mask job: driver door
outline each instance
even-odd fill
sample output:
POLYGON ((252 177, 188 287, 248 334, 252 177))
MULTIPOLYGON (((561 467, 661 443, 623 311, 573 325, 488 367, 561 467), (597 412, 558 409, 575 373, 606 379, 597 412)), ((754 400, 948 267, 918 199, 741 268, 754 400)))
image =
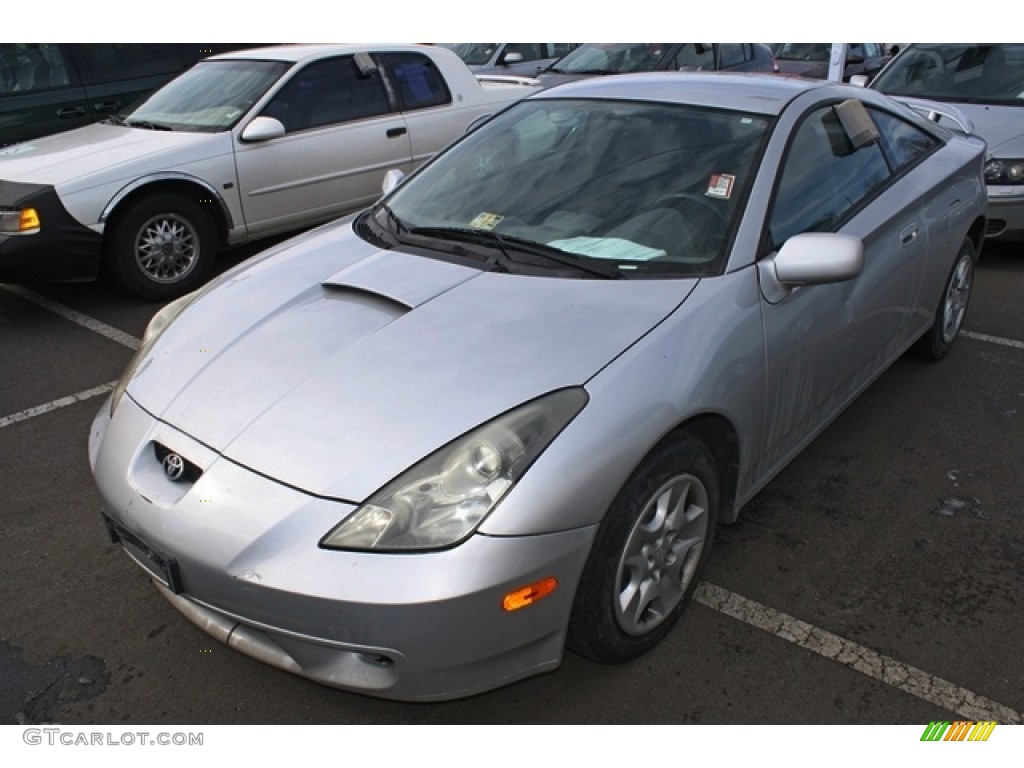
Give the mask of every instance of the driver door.
POLYGON ((258 142, 246 142, 237 134, 235 141, 236 160, 243 213, 250 236, 263 236, 316 224, 367 206, 380 197, 384 175, 391 168, 411 171, 411 149, 407 126, 401 114, 393 111, 379 71, 349 55, 317 61, 297 72, 276 93, 260 114, 278 119, 285 127, 285 136, 258 142))

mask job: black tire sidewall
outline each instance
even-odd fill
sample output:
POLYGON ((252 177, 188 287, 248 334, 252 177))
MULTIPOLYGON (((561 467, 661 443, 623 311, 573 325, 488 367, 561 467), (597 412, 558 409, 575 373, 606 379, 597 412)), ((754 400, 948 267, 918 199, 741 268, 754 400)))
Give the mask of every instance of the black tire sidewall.
POLYGON ((973 286, 974 276, 975 248, 970 238, 966 238, 961 245, 953 264, 943 285, 942 293, 937 307, 933 324, 921 339, 915 344, 914 350, 919 356, 929 360, 937 361, 946 358, 962 329, 962 322, 953 338, 947 341, 942 337, 946 318, 946 303, 951 285, 962 262, 966 258, 969 262, 971 289, 968 295, 968 308, 973 286))
POLYGON ((196 289, 206 281, 212 272, 216 245, 215 226, 208 212, 198 203, 182 195, 171 193, 156 193, 128 204, 127 208, 117 213, 111 225, 112 230, 105 244, 104 262, 108 272, 122 287, 147 300, 169 301, 196 289), (172 283, 159 283, 151 279, 138 265, 135 254, 136 240, 145 223, 163 214, 170 214, 186 220, 195 232, 199 251, 198 261, 189 273, 180 280, 172 283))
POLYGON ((718 515, 720 490, 718 474, 711 454, 699 440, 687 434, 680 434, 664 441, 647 456, 623 486, 599 527, 578 587, 569 626, 568 647, 583 656, 602 663, 622 663, 633 659, 649 651, 669 633, 689 603, 699 583, 712 546, 718 515), (614 602, 618 593, 618 571, 622 553, 635 524, 656 490, 671 478, 682 473, 694 475, 703 483, 708 495, 708 528, 697 568, 680 601, 669 616, 646 634, 637 636, 626 633, 619 625, 615 617, 614 602))

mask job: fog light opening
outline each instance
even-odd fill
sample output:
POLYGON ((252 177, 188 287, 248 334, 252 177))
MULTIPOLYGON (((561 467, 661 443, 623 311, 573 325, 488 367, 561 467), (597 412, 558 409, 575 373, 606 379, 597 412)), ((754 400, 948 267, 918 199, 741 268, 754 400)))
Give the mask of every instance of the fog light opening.
POLYGON ((557 580, 553 577, 549 577, 513 591, 505 595, 502 604, 503 609, 509 613, 529 606, 551 594, 557 588, 557 580))
POLYGON ((389 668, 394 666, 394 661, 390 658, 382 654, 358 654, 358 658, 364 663, 371 666, 382 668, 389 668))

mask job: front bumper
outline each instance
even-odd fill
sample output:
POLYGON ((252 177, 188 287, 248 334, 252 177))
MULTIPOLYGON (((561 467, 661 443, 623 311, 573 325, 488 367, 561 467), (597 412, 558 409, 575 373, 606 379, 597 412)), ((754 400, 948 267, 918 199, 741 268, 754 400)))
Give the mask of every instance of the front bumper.
POLYGON ((1019 241, 1024 240, 1024 185, 1009 186, 993 185, 988 185, 988 225, 986 231, 986 237, 994 241, 1019 241))
POLYGON ((39 231, 32 234, 0 234, 0 282, 67 281, 94 279, 98 273, 101 256, 102 236, 81 223, 67 211, 54 188, 48 185, 18 183, 0 180, 0 210, 15 210, 29 206, 38 209, 41 226, 39 231))
POLYGON ((221 642, 269 664, 331 686, 391 699, 429 701, 468 696, 558 667, 575 589, 594 534, 593 527, 524 538, 475 535, 458 547, 438 552, 395 555, 319 550, 318 539, 354 509, 353 505, 311 496, 258 475, 226 459, 148 415, 126 395, 111 421, 108 401, 98 413, 90 439, 90 460, 106 513, 129 554, 153 576, 165 597, 188 618, 221 642), (526 608, 506 613, 501 601, 508 592, 553 575, 560 585, 551 595, 526 608), (193 484, 168 480, 153 449, 154 442, 184 456, 202 472, 193 484))

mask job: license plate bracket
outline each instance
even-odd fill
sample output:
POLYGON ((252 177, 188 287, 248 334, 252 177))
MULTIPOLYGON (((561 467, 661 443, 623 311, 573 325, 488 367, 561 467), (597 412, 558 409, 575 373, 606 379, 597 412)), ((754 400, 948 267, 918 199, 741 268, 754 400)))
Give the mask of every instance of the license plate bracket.
POLYGON ((157 551, 144 542, 140 537, 120 525, 104 514, 103 518, 111 543, 120 543, 127 554, 146 571, 166 587, 175 595, 184 592, 179 565, 175 559, 157 551))

